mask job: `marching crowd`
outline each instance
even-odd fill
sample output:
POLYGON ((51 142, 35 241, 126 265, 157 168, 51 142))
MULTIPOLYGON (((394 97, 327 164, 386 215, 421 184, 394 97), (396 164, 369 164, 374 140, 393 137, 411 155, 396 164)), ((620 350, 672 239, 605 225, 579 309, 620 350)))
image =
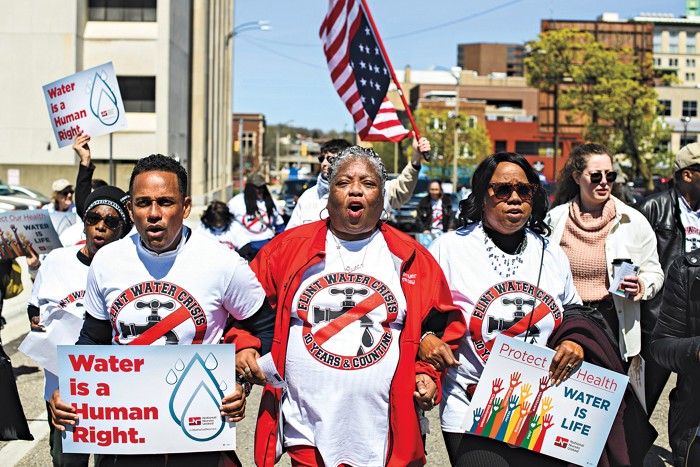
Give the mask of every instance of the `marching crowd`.
MULTIPOLYGON (((198 230, 184 225, 192 207, 186 172, 175 160, 161 155, 146 156, 135 164, 127 192, 115 186, 94 186, 87 135, 80 134, 73 147, 82 159, 74 193, 65 180, 55 186, 57 207, 70 206, 73 194, 83 229, 69 245, 28 263, 35 279, 28 308, 31 330, 38 333, 55 324, 58 310, 84 318, 79 334, 67 345, 236 344, 238 384, 221 402, 221 416, 235 422, 243 419, 251 383, 264 385, 256 426, 255 457, 257 466, 273 466, 285 452, 294 466, 406 466, 426 463, 424 412, 439 405, 442 434, 452 466, 567 465, 563 461, 464 431, 463 424, 495 338, 501 334, 554 349, 547 385, 563 382, 585 361, 622 373, 645 361, 645 401, 628 387, 598 465, 640 465, 656 434, 648 422, 671 372, 679 374, 669 410, 669 433, 675 465, 700 465, 700 407, 693 398, 700 388, 700 194, 700 143, 684 146, 675 157, 673 184, 632 207, 619 199, 612 154, 601 144, 576 145, 562 170, 552 209, 537 171, 518 153, 500 152, 486 157, 474 171, 471 194, 459 203, 458 226, 453 221, 452 205, 436 181, 418 210, 423 232, 437 236, 428 249, 384 222, 384 213, 407 202, 416 186, 422 154, 431 149, 428 140, 413 141, 414 155, 397 179, 389 180, 383 162, 373 150, 335 139, 322 146, 317 184, 302 194, 286 227, 261 174, 250 175, 242 192, 228 202, 212 201, 202 215, 198 230), (178 307, 141 306, 122 297, 127 288, 156 281, 176 285, 200 304, 197 314, 178 307), (287 389, 268 386, 257 359, 269 353, 287 389), (500 300, 485 299, 496 286, 514 282, 529 285, 500 300), (637 272, 620 278, 618 294, 609 291, 620 263, 632 264, 637 272), (140 328, 123 323, 154 323, 140 328)), ((62 437, 79 420, 74 407, 62 401, 57 376, 46 370, 44 395, 51 415, 51 453, 55 466, 87 466, 88 455, 63 453, 62 437)), ((96 466, 240 465, 234 451, 161 455, 97 455, 96 466)))

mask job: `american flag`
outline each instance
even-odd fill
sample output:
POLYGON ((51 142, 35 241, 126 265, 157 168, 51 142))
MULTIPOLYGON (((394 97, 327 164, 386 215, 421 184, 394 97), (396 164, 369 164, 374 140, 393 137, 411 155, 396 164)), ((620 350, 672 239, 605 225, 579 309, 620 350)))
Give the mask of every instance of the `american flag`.
POLYGON ((391 80, 392 73, 390 65, 385 58, 379 45, 377 33, 372 27, 361 0, 329 0, 329 9, 320 29, 320 35, 334 86, 353 117, 359 137, 365 141, 401 141, 410 133, 399 120, 394 107, 386 96, 391 80))

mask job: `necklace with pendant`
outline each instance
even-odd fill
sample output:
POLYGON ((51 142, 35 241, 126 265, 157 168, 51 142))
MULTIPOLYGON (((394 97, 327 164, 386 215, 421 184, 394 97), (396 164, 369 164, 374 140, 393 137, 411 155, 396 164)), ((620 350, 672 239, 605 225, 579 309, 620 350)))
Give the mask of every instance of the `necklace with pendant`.
POLYGON ((525 235, 522 241, 516 250, 512 255, 505 253, 497 247, 488 234, 484 231, 484 241, 488 258, 494 271, 506 279, 515 275, 520 265, 524 263, 522 256, 527 246, 527 236, 525 235))
POLYGON ((363 267, 364 267, 364 262, 366 258, 369 244, 369 242, 362 247, 365 251, 361 263, 354 266, 346 266, 341 251, 341 243, 331 231, 331 235, 335 243, 338 253, 338 255, 345 271, 349 273, 353 272, 363 267))

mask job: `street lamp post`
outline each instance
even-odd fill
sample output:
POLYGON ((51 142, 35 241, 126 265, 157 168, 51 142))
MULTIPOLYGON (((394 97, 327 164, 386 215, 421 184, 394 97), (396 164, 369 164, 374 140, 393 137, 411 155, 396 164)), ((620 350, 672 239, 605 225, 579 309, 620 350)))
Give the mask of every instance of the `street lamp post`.
POLYGON ((681 116, 681 121, 683 124, 683 139, 680 146, 683 147, 683 146, 688 144, 687 141, 688 141, 687 136, 687 129, 689 124, 691 120, 691 116, 683 116, 682 118, 681 116))
POLYGON ((459 114, 459 104, 460 82, 462 67, 452 67, 450 70, 456 82, 455 85, 455 121, 453 141, 453 149, 454 153, 453 160, 453 172, 452 176, 453 192, 457 193, 458 171, 458 158, 459 154, 458 145, 458 136, 459 114))
MULTIPOLYGON (((227 34, 225 43, 227 47, 232 38, 243 32, 255 30, 267 30, 271 29, 268 20, 260 20, 243 23, 235 26, 233 30, 227 34)), ((243 124, 244 120, 242 117, 239 122, 239 187, 242 192, 243 186, 243 142, 242 138, 243 130, 243 124)), ((234 67, 234 48, 232 43, 231 50, 231 67, 232 85, 233 87, 234 67)), ((230 104, 231 108, 231 118, 233 118, 234 111, 233 98, 233 92, 231 92, 231 100, 230 104)))

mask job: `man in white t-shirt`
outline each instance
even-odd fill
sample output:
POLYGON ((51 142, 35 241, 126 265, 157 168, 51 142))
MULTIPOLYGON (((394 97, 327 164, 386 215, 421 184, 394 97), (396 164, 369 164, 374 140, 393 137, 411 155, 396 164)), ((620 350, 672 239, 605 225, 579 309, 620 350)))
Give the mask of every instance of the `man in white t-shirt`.
MULTIPOLYGON (((286 226, 286 230, 299 225, 316 221, 328 217, 326 209, 329 189, 329 183, 327 177, 327 172, 330 165, 328 159, 337 155, 343 150, 352 145, 344 139, 334 139, 322 144, 319 159, 321 166, 321 171, 318 176, 316 185, 307 189, 299 198, 286 226)), ((430 153, 430 143, 425 137, 419 141, 414 138, 413 143, 414 153, 411 160, 396 179, 388 180, 385 185, 385 210, 397 209, 408 201, 415 190, 421 166, 421 153, 430 153)))
MULTIPOLYGON (((264 354, 270 346, 274 323, 274 314, 257 279, 245 261, 226 247, 201 235, 195 235, 183 222, 191 211, 191 198, 186 196, 187 172, 175 160, 162 155, 152 155, 138 161, 132 173, 130 184, 131 201, 129 207, 136 231, 125 238, 104 247, 91 263, 84 301, 86 316, 78 344, 129 345, 169 344, 174 345, 217 344, 223 336, 227 321, 231 318, 261 341, 257 345, 264 354)), ((234 423, 244 418, 245 396, 241 379, 234 392, 224 397, 221 403, 221 415, 234 423)), ((65 425, 73 425, 78 419, 74 408, 61 401, 57 391, 50 402, 54 426, 63 431, 65 425)), ((219 466, 220 454, 235 459, 235 453, 168 454, 168 462, 185 462, 200 466, 219 466)), ((110 456, 102 460, 112 466, 164 462, 165 456, 110 456)), ((242 359, 243 350, 236 355, 242 359)))

